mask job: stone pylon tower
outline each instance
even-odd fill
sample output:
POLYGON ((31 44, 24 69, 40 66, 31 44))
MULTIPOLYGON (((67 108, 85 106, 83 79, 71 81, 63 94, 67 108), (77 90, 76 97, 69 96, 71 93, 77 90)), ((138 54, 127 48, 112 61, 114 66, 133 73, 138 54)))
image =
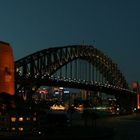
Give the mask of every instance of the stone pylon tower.
POLYGON ((4 42, 0 41, 0 93, 4 93, 3 92, 7 93, 11 95, 14 95, 15 93, 15 87, 14 82, 15 84, 14 77, 14 61, 13 52, 12 48, 9 43, 4 42))

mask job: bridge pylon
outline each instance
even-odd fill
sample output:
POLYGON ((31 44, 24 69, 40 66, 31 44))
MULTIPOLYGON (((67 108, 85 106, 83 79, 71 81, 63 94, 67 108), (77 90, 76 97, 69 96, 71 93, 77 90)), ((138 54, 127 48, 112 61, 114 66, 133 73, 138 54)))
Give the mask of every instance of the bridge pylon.
POLYGON ((14 61, 13 52, 12 48, 9 43, 4 42, 0 41, 0 93, 6 93, 12 95, 16 94, 15 93, 15 83, 14 78, 15 80, 14 75, 15 71, 14 66, 14 61))

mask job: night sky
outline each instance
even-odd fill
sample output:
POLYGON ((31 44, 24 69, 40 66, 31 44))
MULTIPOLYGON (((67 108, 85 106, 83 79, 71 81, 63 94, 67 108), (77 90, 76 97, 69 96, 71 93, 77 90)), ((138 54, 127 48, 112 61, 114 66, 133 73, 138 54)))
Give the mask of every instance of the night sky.
POLYGON ((139 76, 140 68, 140 4, 140 0, 0 0, 0 40, 8 42, 13 46, 15 61, 25 56, 40 50, 47 48, 68 45, 78 44, 82 44, 84 39, 85 44, 91 45, 95 44, 97 48, 103 52, 110 57, 111 57, 114 62, 117 63, 119 68, 122 72, 126 78, 129 83, 136 81, 140 82, 140 74, 139 76))

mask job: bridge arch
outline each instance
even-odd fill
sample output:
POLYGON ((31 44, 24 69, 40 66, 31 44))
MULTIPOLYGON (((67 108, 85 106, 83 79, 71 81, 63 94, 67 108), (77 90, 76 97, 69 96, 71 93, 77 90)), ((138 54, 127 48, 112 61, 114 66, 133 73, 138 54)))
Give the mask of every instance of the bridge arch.
POLYGON ((80 59, 84 60, 91 64, 98 69, 101 74, 102 72, 102 74, 108 83, 109 84, 119 87, 128 89, 128 85, 125 79, 125 78, 119 69, 118 70, 117 64, 113 63, 113 62, 110 57, 109 57, 99 50, 93 46, 89 45, 69 45, 71 46, 58 47, 46 49, 37 52, 27 56, 15 62, 16 74, 16 79, 18 84, 18 79, 22 78, 23 79, 30 79, 30 80, 35 78, 44 76, 45 74, 46 78, 47 78, 52 75, 59 69, 65 65, 75 60, 80 59))

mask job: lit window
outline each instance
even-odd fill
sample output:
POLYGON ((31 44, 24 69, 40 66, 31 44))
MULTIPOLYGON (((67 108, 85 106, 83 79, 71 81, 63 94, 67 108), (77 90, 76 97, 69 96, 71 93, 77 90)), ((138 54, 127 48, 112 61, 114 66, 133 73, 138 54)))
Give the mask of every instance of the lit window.
POLYGON ((30 121, 30 117, 27 117, 26 120, 29 121, 30 121))
POLYGON ((33 117, 33 121, 36 121, 36 117, 33 117))
POLYGON ((13 127, 13 128, 10 129, 13 131, 17 130, 13 127))
POLYGON ((15 122, 16 121, 16 117, 11 117, 11 122, 15 122))
POLYGON ((19 117, 19 121, 23 121, 23 117, 19 117))
POLYGON ((19 127, 19 131, 23 131, 24 130, 23 127, 19 127))

